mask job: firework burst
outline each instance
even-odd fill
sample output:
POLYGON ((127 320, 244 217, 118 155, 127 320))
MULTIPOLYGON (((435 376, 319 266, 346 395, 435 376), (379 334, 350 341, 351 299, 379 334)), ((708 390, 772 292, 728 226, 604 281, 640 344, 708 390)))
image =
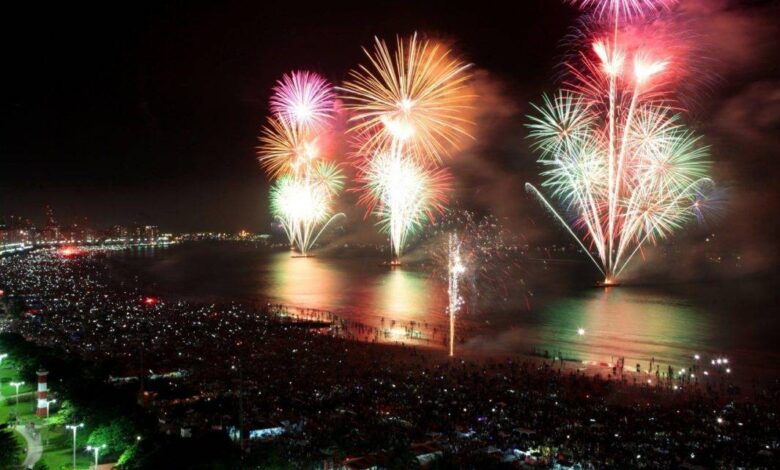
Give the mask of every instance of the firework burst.
POLYGON ((356 137, 360 171, 365 193, 361 200, 382 220, 381 225, 389 233, 394 256, 399 259, 409 234, 420 228, 425 219, 431 219, 434 212, 441 212, 449 176, 439 168, 445 157, 458 147, 462 139, 469 136, 467 129, 471 122, 465 117, 473 98, 468 89, 469 65, 459 60, 443 45, 428 40, 418 40, 416 34, 407 40, 397 39, 395 52, 391 52, 387 44, 377 38, 372 52, 364 49, 370 64, 351 71, 350 78, 343 87, 345 107, 352 112, 350 133, 356 137))
POLYGON ((450 50, 435 42, 418 39, 416 34, 407 40, 397 39, 396 50, 392 53, 385 42, 376 38, 373 53, 364 50, 371 64, 350 71, 350 79, 342 87, 346 106, 353 114, 350 120, 354 124, 350 130, 360 139, 359 155, 370 155, 387 152, 399 146, 407 155, 420 159, 425 165, 429 162, 439 163, 468 134, 469 121, 463 114, 470 108, 473 97, 468 89, 469 65, 454 57, 450 50))
POLYGON ((571 4, 575 5, 584 10, 591 10, 596 17, 617 18, 633 18, 642 17, 652 13, 668 9, 677 3, 677 0, 566 0, 571 4))
POLYGON ((333 96, 332 88, 322 77, 309 72, 294 72, 283 77, 277 84, 270 102, 274 116, 270 118, 260 137, 259 160, 270 177, 276 180, 270 194, 272 215, 280 222, 291 244, 297 246, 302 255, 306 255, 327 226, 336 218, 344 214, 332 215, 333 201, 343 187, 343 175, 338 165, 324 160, 322 142, 330 130, 328 125, 332 116, 333 96))
POLYGON ((307 71, 297 71, 289 74, 285 74, 273 89, 273 95, 270 101, 271 112, 289 122, 295 122, 307 127, 318 127, 326 124, 333 117, 334 100, 335 96, 331 87, 325 79, 318 75, 307 71))
POLYGON ((408 236, 421 228, 425 222, 435 219, 435 213, 443 213, 451 178, 445 169, 426 169, 412 159, 387 152, 372 157, 361 171, 359 178, 365 189, 360 202, 379 218, 381 228, 390 235, 393 250, 397 258, 401 256, 408 236))
POLYGON ((288 174, 302 175, 308 172, 321 156, 317 133, 310 128, 296 121, 290 121, 278 114, 276 117, 270 118, 260 137, 259 158, 261 164, 272 179, 288 174))
POLYGON ((284 175, 277 179, 272 186, 270 191, 271 213, 281 224, 291 244, 297 245, 301 253, 305 255, 316 242, 324 230, 333 221, 344 214, 332 215, 332 205, 333 195, 338 193, 343 187, 343 175, 334 164, 321 163, 318 167, 312 178, 306 179, 291 175, 284 175))
MULTIPOLYGON (((663 57, 655 57, 639 48, 625 49, 618 43, 616 31, 614 40, 595 39, 589 52, 582 53, 580 62, 567 65, 572 77, 554 97, 544 97, 542 105, 534 107, 536 114, 530 117, 529 129, 544 168, 542 186, 561 202, 574 221, 571 225, 560 216, 537 188, 529 184, 527 188, 562 222, 603 274, 607 283, 614 282, 644 243, 667 237, 695 216, 696 196, 709 183, 708 149, 694 132, 684 126, 680 112, 669 104, 664 74, 669 73, 671 61, 663 57), (595 256, 588 246, 595 248, 595 256), (585 234, 581 239, 576 232, 585 234)), ((636 11, 646 3, 660 4, 665 2, 583 2, 577 3, 609 6, 624 12, 636 11)))

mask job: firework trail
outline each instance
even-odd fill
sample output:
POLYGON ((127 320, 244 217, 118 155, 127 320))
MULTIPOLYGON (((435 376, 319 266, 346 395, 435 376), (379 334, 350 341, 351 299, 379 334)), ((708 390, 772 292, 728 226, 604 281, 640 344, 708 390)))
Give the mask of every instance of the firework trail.
POLYGON ((535 186, 527 184, 527 189, 543 203, 567 229, 602 273, 606 284, 614 283, 642 245, 668 236, 693 217, 697 191, 709 184, 708 148, 701 144, 701 138, 683 125, 680 111, 671 106, 665 78, 672 67, 680 67, 671 58, 655 56, 641 47, 625 48, 619 40, 617 26, 620 18, 642 15, 646 8, 670 6, 672 1, 577 1, 582 6, 594 6, 598 15, 609 9, 615 15, 616 27, 611 39, 598 37, 593 40, 591 50, 582 52, 580 62, 567 64, 571 77, 564 85, 564 89, 552 97, 544 96, 542 105, 534 107, 536 115, 530 117, 529 129, 544 168, 542 187, 549 190, 574 217, 575 222, 569 226, 535 186), (596 249, 595 255, 591 253, 588 244, 596 249), (586 235, 582 238, 576 235, 578 231, 586 235))
POLYGON ((463 301, 459 291, 460 278, 466 269, 461 259, 460 250, 460 244, 457 234, 452 233, 449 235, 448 250, 448 292, 449 340, 449 356, 454 357, 455 325, 455 318, 459 311, 463 301))
POLYGON ((464 302, 460 314, 476 314, 482 311, 500 312, 506 308, 514 309, 518 301, 524 301, 529 307, 531 293, 527 290, 524 278, 526 274, 517 249, 526 243, 518 231, 505 228, 501 220, 491 215, 480 216, 470 211, 454 209, 450 211, 428 231, 423 243, 431 264, 431 272, 436 279, 447 280, 449 275, 449 237, 453 234, 457 235, 461 262, 464 268, 459 289, 459 293, 464 302))
POLYGON ((468 89, 468 65, 453 57, 451 51, 436 42, 418 39, 416 34, 407 40, 397 39, 395 52, 391 53, 387 43, 377 38, 372 52, 364 49, 371 65, 362 65, 350 72, 350 78, 343 87, 345 106, 352 114, 350 131, 357 142, 358 166, 367 196, 363 198, 371 210, 380 202, 381 211, 375 213, 382 218, 381 225, 389 231, 394 257, 399 258, 411 229, 420 227, 419 213, 431 214, 443 208, 442 185, 429 188, 420 187, 428 182, 439 182, 441 178, 436 169, 468 134, 469 122, 465 115, 473 99, 468 89))
POLYGON ((270 104, 273 115, 260 135, 259 160, 271 179, 275 179, 270 195, 272 215, 280 222, 292 246, 297 246, 301 255, 306 256, 324 230, 334 220, 344 214, 332 214, 333 201, 343 187, 343 175, 338 165, 324 160, 322 142, 328 135, 333 112, 334 94, 331 87, 322 77, 310 72, 294 72, 283 77, 274 88, 270 104))

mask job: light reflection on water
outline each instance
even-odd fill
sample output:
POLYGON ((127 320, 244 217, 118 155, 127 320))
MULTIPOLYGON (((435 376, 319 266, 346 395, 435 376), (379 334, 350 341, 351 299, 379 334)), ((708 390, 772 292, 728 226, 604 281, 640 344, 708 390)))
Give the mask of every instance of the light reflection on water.
MULTIPOLYGON (((535 295, 530 312, 521 298, 507 312, 483 311, 459 320, 458 331, 467 332, 460 351, 509 353, 547 350, 552 355, 559 351, 566 357, 607 362, 623 355, 628 366, 654 358, 663 364, 687 368, 694 353, 726 354, 752 365, 779 363, 774 333, 779 326, 776 316, 755 306, 742 308, 745 298, 736 298, 736 288, 707 287, 704 296, 709 302, 655 289, 614 288, 610 289, 580 288, 535 295), (578 328, 586 330, 584 335, 577 335, 578 328)), ((202 300, 266 300, 298 307, 328 310, 348 320, 390 332, 389 341, 402 340, 404 328, 415 321, 429 339, 435 327, 439 333, 432 344, 443 347, 441 334, 446 324, 446 285, 426 274, 405 268, 390 269, 377 258, 291 258, 289 252, 268 253, 256 248, 214 244, 198 244, 157 251, 153 255, 129 252, 117 258, 150 283, 158 294, 202 300)))
POLYGON ((687 365, 694 351, 703 352, 712 348, 713 333, 712 326, 703 311, 688 303, 665 294, 649 290, 620 287, 608 289, 593 288, 563 298, 552 300, 530 318, 534 331, 532 335, 539 350, 546 350, 551 354, 561 353, 565 357, 598 361, 612 362, 622 355, 627 362, 654 358, 664 364, 687 365), (584 330, 584 334, 579 334, 580 329, 584 330))
POLYGON ((393 320, 403 323, 415 321, 443 321, 444 300, 440 291, 440 284, 422 273, 396 268, 390 269, 373 259, 364 259, 357 263, 351 260, 319 258, 294 258, 285 253, 273 253, 268 260, 267 267, 260 271, 259 285, 261 289, 260 296, 268 297, 272 302, 298 307, 319 309, 332 311, 352 320, 371 326, 378 327, 384 318, 388 323, 393 320), (270 283, 264 286, 266 279, 270 279, 270 283))

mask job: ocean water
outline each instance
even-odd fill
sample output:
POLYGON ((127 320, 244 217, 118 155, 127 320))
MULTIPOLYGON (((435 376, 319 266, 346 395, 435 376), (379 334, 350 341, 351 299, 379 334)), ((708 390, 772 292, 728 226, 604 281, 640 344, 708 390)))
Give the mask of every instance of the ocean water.
MULTIPOLYGON (((579 360, 609 363, 623 356, 631 369, 638 362, 645 369, 651 359, 662 366, 689 367, 698 353, 702 367, 710 367, 710 359, 728 358, 731 371, 774 378, 780 377, 780 342, 775 337, 780 328, 780 317, 776 309, 776 284, 756 281, 726 282, 599 289, 578 274, 588 266, 535 264, 530 262, 521 279, 501 279, 502 289, 487 286, 479 299, 472 298, 479 289, 468 291, 464 311, 456 323, 457 350, 464 353, 510 354, 535 352, 579 360), (500 303, 488 297, 501 295, 500 303)), ((148 292, 166 297, 205 301, 226 301, 269 302, 333 312, 348 320, 392 334, 380 336, 385 341, 408 341, 403 333, 413 329, 429 346, 445 348, 443 333, 448 327, 446 283, 423 268, 388 269, 380 254, 346 255, 293 259, 288 251, 273 251, 250 244, 226 243, 189 243, 162 249, 138 249, 112 254, 109 259, 119 282, 135 282, 148 292)))

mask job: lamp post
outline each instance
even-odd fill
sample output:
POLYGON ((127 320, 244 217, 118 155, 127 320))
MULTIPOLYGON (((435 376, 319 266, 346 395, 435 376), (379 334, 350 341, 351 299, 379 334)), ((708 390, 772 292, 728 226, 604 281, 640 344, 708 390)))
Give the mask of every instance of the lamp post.
POLYGON ((72 468, 75 470, 76 468, 76 443, 77 433, 78 429, 84 427, 83 422, 78 424, 66 425, 66 429, 71 431, 73 436, 72 464, 72 468))
POLYGON ((46 403, 46 416, 47 420, 49 418, 50 410, 50 406, 52 403, 56 403, 58 401, 55 399, 51 399, 53 400, 47 400, 46 403))
POLYGON ((22 380, 21 382, 10 382, 9 384, 14 387, 15 387, 16 391, 15 411, 18 415, 18 405, 19 387, 25 384, 22 380))
POLYGON ((90 451, 94 453, 95 467, 96 470, 98 466, 99 456, 100 450, 105 448, 107 446, 104 444, 100 446, 88 446, 86 447, 87 451, 90 451))

